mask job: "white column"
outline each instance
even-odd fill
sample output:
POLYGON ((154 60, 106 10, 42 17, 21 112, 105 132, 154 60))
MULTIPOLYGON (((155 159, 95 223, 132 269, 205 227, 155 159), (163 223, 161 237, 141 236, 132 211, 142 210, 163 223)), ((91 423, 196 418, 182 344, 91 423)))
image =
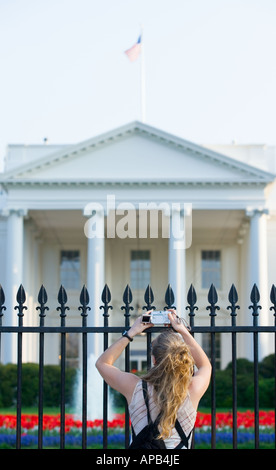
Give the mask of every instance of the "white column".
MULTIPOLYGON (((260 304, 262 308, 259 312, 259 324, 266 326, 271 324, 270 319, 268 301, 269 296, 268 277, 267 231, 267 210, 255 210, 248 214, 250 217, 250 234, 249 257, 249 289, 250 293, 255 282, 260 292, 260 304)), ((260 334, 260 359, 272 352, 272 335, 266 334, 260 334)))
MULTIPOLYGON (((92 309, 88 313, 87 326, 103 326, 103 321, 102 312, 99 308, 101 304, 101 296, 105 281, 105 272, 104 225, 104 210, 100 208, 92 212, 92 215, 86 223, 86 228, 85 233, 87 237, 87 287, 90 299, 89 305, 92 309)), ((102 335, 96 334, 92 334, 88 336, 88 356, 92 354, 98 357, 102 352, 102 335)))
MULTIPOLYGON (((104 286, 105 270, 104 265, 105 261, 104 244, 104 209, 99 203, 90 203, 86 205, 83 214, 89 218, 85 224, 84 229, 85 236, 87 237, 87 281, 86 285, 89 293, 89 305, 91 309, 88 313, 87 322, 87 327, 98 326, 103 326, 103 313, 100 309, 101 303, 101 296, 104 286)), ((102 383, 102 379, 95 366, 95 362, 103 351, 103 335, 98 333, 92 333, 88 335, 87 353, 88 357, 87 374, 87 411, 88 419, 94 419, 99 418, 102 414, 103 392, 102 383)), ((81 387, 78 394, 81 397, 81 387)), ((81 403, 76 407, 81 409, 81 403)))
POLYGON ((169 251, 169 260, 168 279, 175 295, 175 305, 179 313, 183 318, 185 315, 186 289, 185 269, 186 265, 185 238, 185 222, 184 211, 179 209, 173 208, 171 213, 170 226, 169 251))
MULTIPOLYGON (((6 280, 4 288, 7 309, 4 313, 4 324, 7 326, 16 326, 18 323, 17 311, 13 309, 16 304, 16 295, 20 284, 23 284, 23 247, 24 225, 24 219, 23 221, 24 212, 19 210, 20 211, 11 210, 8 216, 7 227, 6 250, 6 280)), ((10 362, 15 363, 17 360, 17 356, 16 335, 12 334, 4 334, 3 349, 3 362, 6 363, 10 362)))

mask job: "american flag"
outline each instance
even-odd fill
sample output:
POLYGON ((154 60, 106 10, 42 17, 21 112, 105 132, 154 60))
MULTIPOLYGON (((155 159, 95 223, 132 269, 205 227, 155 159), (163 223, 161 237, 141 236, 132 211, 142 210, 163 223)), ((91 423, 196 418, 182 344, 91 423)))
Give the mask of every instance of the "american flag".
POLYGON ((129 49, 125 51, 125 53, 131 62, 135 61, 138 58, 141 51, 141 39, 142 41, 141 35, 140 35, 136 43, 129 49))

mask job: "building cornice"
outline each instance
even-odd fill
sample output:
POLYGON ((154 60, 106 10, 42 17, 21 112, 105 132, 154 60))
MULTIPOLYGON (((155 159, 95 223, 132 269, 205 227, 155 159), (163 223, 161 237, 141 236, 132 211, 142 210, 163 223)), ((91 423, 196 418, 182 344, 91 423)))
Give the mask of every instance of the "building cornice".
POLYGON ((210 187, 214 186, 219 187, 228 186, 235 186, 239 187, 244 186, 267 186, 268 181, 252 179, 236 180, 218 179, 206 180, 208 179, 200 180, 196 179, 192 180, 178 179, 180 180, 168 181, 159 179, 157 180, 152 179, 144 180, 98 180, 84 179, 78 180, 66 179, 50 180, 16 179, 0 179, 0 184, 4 190, 5 189, 19 187, 19 188, 24 187, 69 187, 67 186, 76 187, 112 187, 116 186, 120 187, 124 186, 125 187, 169 187, 210 187))

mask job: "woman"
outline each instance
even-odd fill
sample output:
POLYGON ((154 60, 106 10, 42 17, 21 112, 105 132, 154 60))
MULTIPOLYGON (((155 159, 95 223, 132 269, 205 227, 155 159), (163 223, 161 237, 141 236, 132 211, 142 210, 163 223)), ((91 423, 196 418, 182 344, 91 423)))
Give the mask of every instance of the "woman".
MULTIPOLYGON (((211 373, 211 366, 208 358, 202 349, 179 319, 174 310, 169 310, 169 317, 171 325, 152 342, 152 352, 153 366, 143 378, 146 382, 149 401, 150 416, 153 422, 159 416, 158 429, 167 449, 174 448, 179 444, 184 448, 190 447, 192 430, 194 426, 198 404, 209 385, 211 373), (175 427, 176 419, 184 432, 186 440, 181 439, 179 433, 175 427), (197 369, 193 374, 194 364, 197 369)), ((143 324, 140 316, 128 331, 102 354, 96 362, 96 367, 108 385, 124 395, 128 403, 131 422, 136 436, 147 424, 147 410, 143 394, 142 379, 131 373, 124 372, 115 367, 114 364, 130 341, 138 334, 153 326, 152 324, 143 324)))

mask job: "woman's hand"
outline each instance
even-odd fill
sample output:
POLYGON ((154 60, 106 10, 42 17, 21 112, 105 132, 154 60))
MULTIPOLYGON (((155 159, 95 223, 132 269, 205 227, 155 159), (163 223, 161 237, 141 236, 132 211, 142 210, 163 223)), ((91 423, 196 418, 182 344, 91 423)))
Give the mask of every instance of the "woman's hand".
POLYGON ((182 334, 183 333, 185 334, 189 332, 189 331, 182 322, 180 318, 177 315, 175 310, 171 309, 169 309, 168 312, 168 316, 170 320, 171 324, 171 327, 176 331, 182 334))
MULTIPOLYGON (((142 323, 142 316, 139 316, 134 323, 128 331, 128 335, 131 337, 133 337, 136 335, 142 333, 145 329, 155 326, 151 323, 145 323, 147 324, 142 323)), ((151 310, 149 311, 147 311, 146 314, 149 314, 153 311, 151 310)))

